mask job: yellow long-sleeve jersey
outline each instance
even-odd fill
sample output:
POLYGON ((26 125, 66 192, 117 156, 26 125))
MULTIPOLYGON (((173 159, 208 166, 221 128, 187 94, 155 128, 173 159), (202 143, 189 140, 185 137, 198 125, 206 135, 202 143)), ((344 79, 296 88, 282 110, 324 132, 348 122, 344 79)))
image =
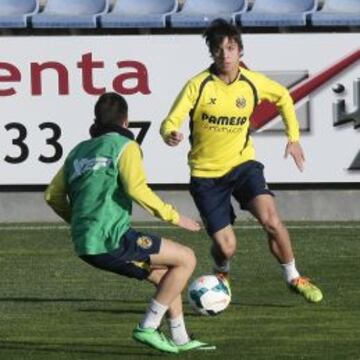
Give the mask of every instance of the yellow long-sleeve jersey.
MULTIPOLYGON (((148 186, 142 160, 142 155, 139 145, 134 141, 130 141, 119 156, 117 165, 122 186, 124 190, 129 196, 133 200, 146 210, 151 214, 163 220, 177 225, 179 221, 179 213, 169 204, 163 202, 148 186)), ((64 173, 64 167, 62 167, 55 176, 47 188, 45 194, 45 199, 47 202, 59 216, 69 223, 71 219, 71 207, 68 199, 64 173)))
POLYGON ((255 151, 250 134, 250 118, 257 104, 263 100, 267 100, 275 104, 282 116, 289 141, 299 141, 299 128, 292 99, 287 89, 276 82, 259 73, 240 68, 238 79, 228 85, 214 74, 211 67, 189 80, 176 99, 167 117, 162 123, 160 133, 165 140, 172 131, 178 131, 189 114, 190 120, 190 136, 191 148, 188 158, 192 176, 201 177, 220 177, 242 163, 255 158, 255 151))

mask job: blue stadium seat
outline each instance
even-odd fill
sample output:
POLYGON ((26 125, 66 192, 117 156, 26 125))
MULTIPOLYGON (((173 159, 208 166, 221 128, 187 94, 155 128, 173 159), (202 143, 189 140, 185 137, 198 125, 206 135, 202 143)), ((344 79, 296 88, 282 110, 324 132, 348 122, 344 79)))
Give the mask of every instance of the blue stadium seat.
POLYGON ((248 3, 247 0, 186 0, 186 1, 181 11, 170 16, 170 23, 172 28, 192 28, 207 27, 215 18, 222 18, 230 22, 235 22, 235 16, 247 10, 248 3))
POLYGON ((255 0, 254 4, 251 10, 237 17, 237 23, 243 26, 258 27, 276 27, 299 26, 306 26, 306 19, 309 14, 317 10, 318 0, 255 0))
POLYGON ((109 4, 110 0, 48 0, 43 12, 32 16, 32 24, 34 28, 97 28, 97 18, 109 10, 109 4))
POLYGON ((314 26, 360 26, 360 0, 327 0, 321 10, 311 15, 311 21, 314 26))
POLYGON ((102 15, 100 19, 101 27, 106 28, 166 28, 166 18, 177 10, 178 4, 178 0, 117 0, 114 7, 110 13, 102 15))
POLYGON ((0 28, 26 28, 28 24, 29 17, 39 11, 39 0, 0 0, 0 28))

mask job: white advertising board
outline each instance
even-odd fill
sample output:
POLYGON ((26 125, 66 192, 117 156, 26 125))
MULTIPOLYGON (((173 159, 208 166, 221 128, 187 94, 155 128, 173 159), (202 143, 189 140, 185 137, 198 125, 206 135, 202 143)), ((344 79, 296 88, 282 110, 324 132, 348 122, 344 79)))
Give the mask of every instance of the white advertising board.
MULTIPOLYGON (((188 183, 189 171, 186 160, 189 147, 186 140, 176 148, 167 147, 159 136, 159 127, 177 94, 188 79, 209 66, 211 60, 203 40, 200 35, 121 36, 0 37, 0 58, 0 185, 32 185, 48 183, 74 145, 88 137, 88 129, 93 120, 93 108, 98 96, 105 91, 116 91, 124 95, 130 104, 129 120, 143 127, 151 123, 142 143, 149 183, 181 184, 188 183)), ((360 182, 360 34, 340 34, 247 34, 243 36, 245 51, 243 62, 251 69, 265 73, 287 86, 296 98, 296 107, 302 130, 302 143, 306 157, 305 172, 299 173, 290 159, 284 160, 283 154, 287 140, 280 125, 280 117, 260 114, 260 121, 266 123, 254 136, 257 158, 265 164, 267 181, 273 183, 315 183, 360 182)), ((181 131, 188 135, 187 119, 181 131)))

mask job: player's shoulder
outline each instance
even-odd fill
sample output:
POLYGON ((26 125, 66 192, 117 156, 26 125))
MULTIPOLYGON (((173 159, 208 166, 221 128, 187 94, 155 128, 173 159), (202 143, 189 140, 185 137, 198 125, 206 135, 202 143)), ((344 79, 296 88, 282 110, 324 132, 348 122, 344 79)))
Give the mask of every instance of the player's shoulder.
POLYGON ((126 145, 129 147, 136 148, 136 149, 140 149, 141 147, 140 145, 137 141, 133 139, 129 139, 126 145))
POLYGON ((140 154, 142 157, 142 150, 139 144, 139 143, 134 140, 129 140, 124 146, 124 147, 121 152, 121 155, 127 156, 131 156, 136 154, 140 154))
POLYGON ((268 78, 262 73, 248 69, 241 67, 241 75, 246 78, 246 79, 255 83, 257 83, 267 81, 270 79, 268 78))
POLYGON ((197 87, 201 86, 202 83, 211 76, 211 73, 209 69, 205 69, 191 78, 188 82, 189 85, 197 86, 197 87))

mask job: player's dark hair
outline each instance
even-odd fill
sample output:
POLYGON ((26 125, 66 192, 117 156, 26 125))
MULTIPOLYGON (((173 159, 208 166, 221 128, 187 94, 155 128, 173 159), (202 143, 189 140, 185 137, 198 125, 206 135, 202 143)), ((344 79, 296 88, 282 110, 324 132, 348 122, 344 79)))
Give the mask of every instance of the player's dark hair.
POLYGON ((96 102, 94 111, 95 113, 95 123, 105 126, 110 125, 122 123, 126 119, 128 115, 128 106, 126 100, 122 96, 118 94, 113 92, 108 92, 110 93, 105 93, 99 97, 98 101, 96 102))
POLYGON ((225 38, 233 39, 238 45, 240 49, 243 49, 243 46, 241 38, 241 34, 237 27, 229 23, 225 20, 221 18, 213 20, 209 26, 205 31, 203 35, 210 52, 213 55, 215 51, 219 48, 225 38))
POLYGON ((95 105, 95 119, 89 130, 91 137, 97 137, 105 134, 111 132, 115 132, 133 139, 133 134, 123 126, 128 116, 128 105, 126 101, 122 96, 118 94, 113 92, 109 92, 101 95, 95 105))

